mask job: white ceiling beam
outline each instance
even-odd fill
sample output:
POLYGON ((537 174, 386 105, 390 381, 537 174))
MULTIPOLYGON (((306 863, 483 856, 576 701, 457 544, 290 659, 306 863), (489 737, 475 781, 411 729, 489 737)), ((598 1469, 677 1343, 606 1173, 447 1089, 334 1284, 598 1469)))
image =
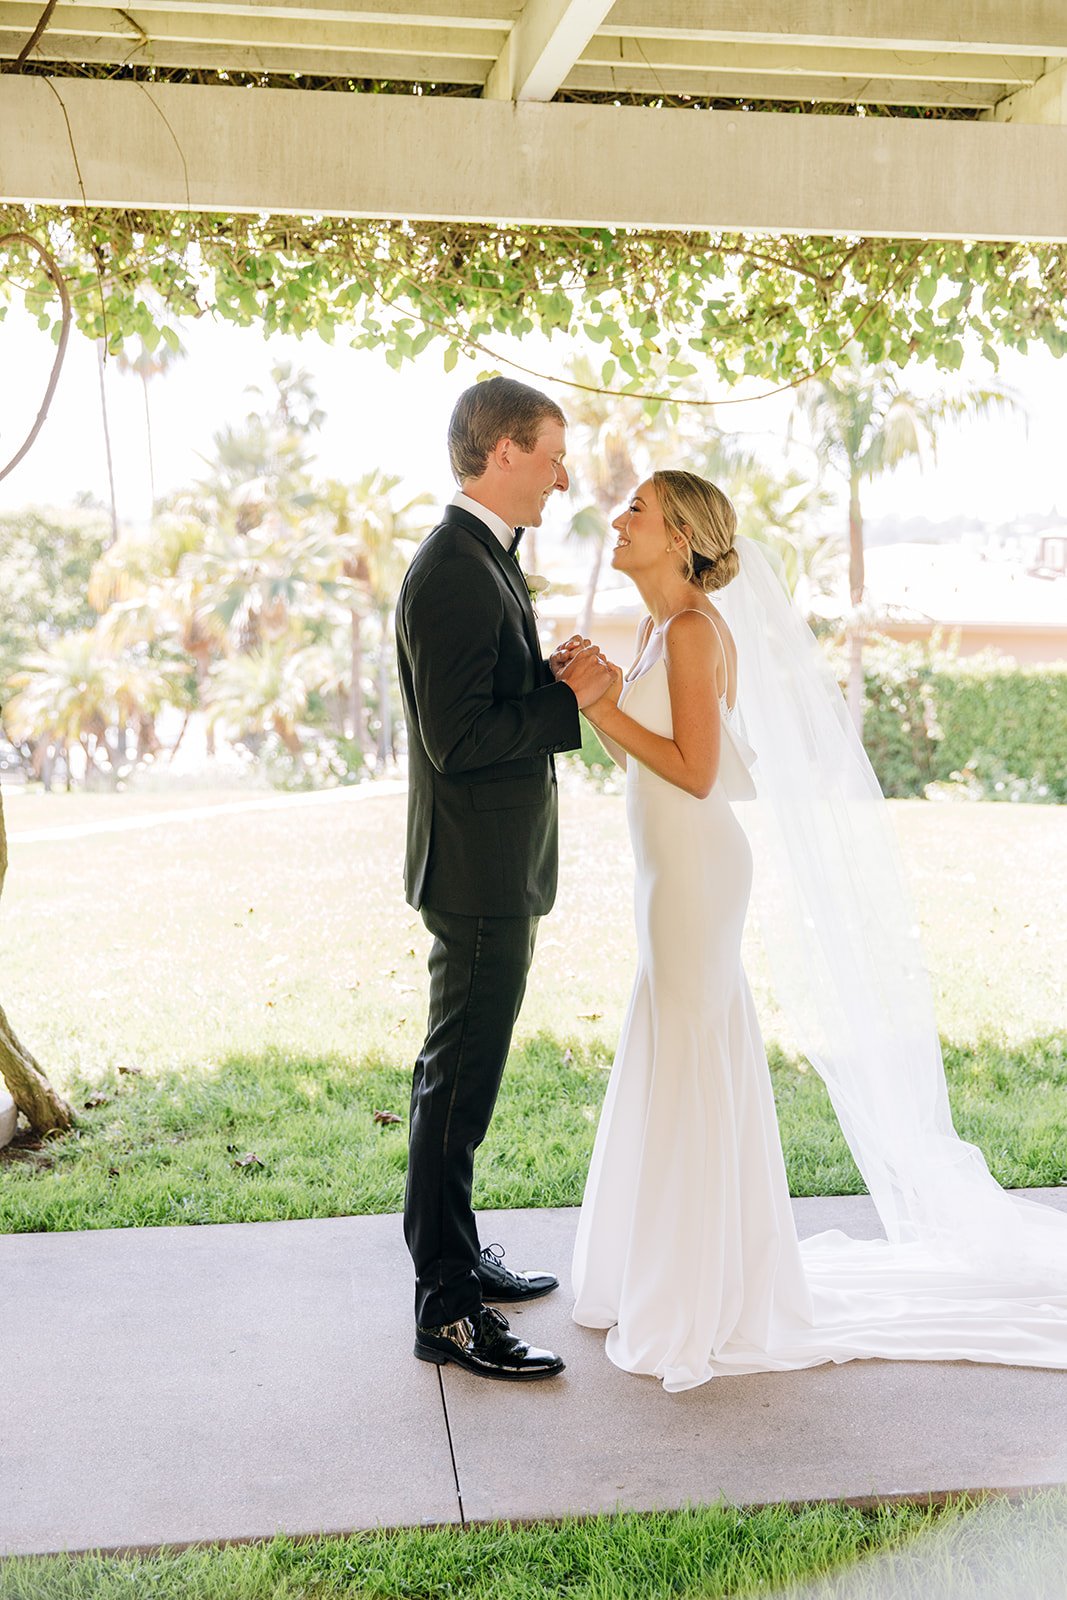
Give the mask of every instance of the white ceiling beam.
MULTIPOLYGON (((483 85, 494 58, 490 49, 478 56, 431 55, 381 51, 375 52, 326 51, 212 46, 151 41, 145 48, 128 42, 117 48, 114 42, 57 35, 42 39, 34 58, 43 62, 67 62, 245 73, 299 74, 311 77, 369 79, 445 84, 483 85)), ((0 59, 13 53, 0 35, 0 59)))
MULTIPOLYGON (((153 45, 196 44, 225 47, 290 49, 296 56, 305 51, 329 50, 471 56, 480 54, 496 60, 507 36, 506 28, 443 27, 430 24, 414 27, 380 23, 299 22, 293 19, 263 19, 214 14, 205 6, 198 12, 174 10, 139 17, 114 7, 105 11, 85 5, 58 5, 39 44, 47 47, 48 39, 62 37, 114 42, 117 49, 146 37, 153 45)), ((7 51, 16 40, 20 49, 25 40, 27 7, 17 3, 0 3, 0 47, 7 51)))
POLYGON ((579 65, 630 65, 653 70, 699 70, 802 77, 874 77, 887 80, 962 83, 1017 84, 1020 88, 1036 81, 1045 72, 1045 58, 941 52, 913 52, 735 44, 680 39, 676 37, 626 37, 610 35, 603 30, 592 39, 582 55, 579 65))
POLYGON ((767 76, 759 73, 727 73, 587 65, 584 61, 575 68, 564 85, 565 90, 709 100, 780 101, 854 105, 932 106, 957 109, 990 110, 1004 96, 1005 84, 926 83, 914 80, 898 81, 867 77, 855 78, 767 76))
POLYGON ((1041 124, 1064 127, 1067 123, 1067 61, 1050 62, 1050 68, 1033 86, 1011 94, 999 101, 990 114, 993 120, 1006 123, 1041 124))
POLYGON ((63 111, 68 117, 89 205, 578 225, 930 238, 1067 240, 1067 128, 1012 123, 662 110, 574 104, 510 104, 475 98, 340 94, 42 78, 0 75, 0 198, 23 203, 80 204, 82 197, 63 111))
MULTIPOLYGON (((49 33, 42 40, 34 57, 43 62, 71 62, 254 74, 299 74, 307 77, 377 79, 444 84, 484 85, 494 62, 493 50, 482 47, 472 54, 416 54, 417 36, 411 35, 398 50, 367 51, 216 46, 155 40, 142 47, 129 38, 90 39, 49 33)), ((563 85, 567 90, 614 94, 761 101, 781 100, 849 104, 934 106, 989 111, 1004 97, 1008 85, 905 82, 872 78, 818 78, 644 68, 627 65, 608 67, 579 63, 563 85)), ((14 56, 13 36, 0 33, 0 60, 14 56)))
POLYGON ((523 10, 511 31, 504 49, 487 79, 485 92, 486 98, 515 101, 549 101, 556 93, 611 8, 612 0, 527 0, 523 10))
POLYGON ((888 49, 993 52, 1048 56, 1067 56, 1067 7, 1059 0, 915 0, 879 0, 878 5, 846 0, 726 0, 625 0, 617 1, 601 32, 636 37, 670 35, 691 39, 888 49))
MULTIPOLYGON (((411 0, 361 0, 324 5, 318 0, 229 0, 225 4, 209 0, 138 0, 132 9, 139 15, 183 11, 194 17, 207 12, 213 15, 252 19, 277 20, 290 19, 300 23, 388 23, 392 25, 421 26, 429 24, 495 28, 510 27, 522 10, 522 0, 422 0, 415 10, 411 0)), ((71 0, 66 9, 102 14, 116 11, 110 0, 71 0)), ((39 0, 11 0, 31 15, 31 32, 40 14, 39 0)))
MULTIPOLYGON (((658 86, 647 73, 686 73, 687 84, 663 83, 669 92, 730 93, 699 75, 747 74, 750 81, 737 87, 737 94, 773 98, 778 90, 760 80, 778 75, 796 81, 779 92, 793 97, 855 100, 848 80, 872 80, 891 89, 864 95, 871 102, 986 106, 1043 76, 1045 58, 914 52, 863 51, 696 42, 677 38, 623 38, 601 34, 593 36, 567 86, 655 93, 658 86), (997 94, 939 95, 932 86, 939 83, 993 84, 997 94), (817 75, 837 80, 824 94, 810 81, 817 75), (621 69, 617 78, 583 71, 590 66, 621 69), (909 94, 902 86, 912 80, 929 85, 919 95, 909 94)), ((328 62, 322 52, 356 52, 368 56, 388 54, 497 61, 507 38, 505 29, 335 22, 237 16, 214 8, 155 10, 138 18, 115 7, 81 3, 59 5, 34 55, 41 60, 134 61, 168 67, 212 65, 207 55, 174 47, 201 44, 219 51, 215 62, 221 70, 299 70, 374 75, 358 63, 328 62), (276 53, 256 60, 241 52, 264 49, 276 53)), ((0 57, 14 57, 31 31, 39 0, 0 2, 0 57)), ((486 73, 480 71, 452 81, 483 81, 486 73)), ((444 64, 431 75, 443 80, 448 74, 444 64)))

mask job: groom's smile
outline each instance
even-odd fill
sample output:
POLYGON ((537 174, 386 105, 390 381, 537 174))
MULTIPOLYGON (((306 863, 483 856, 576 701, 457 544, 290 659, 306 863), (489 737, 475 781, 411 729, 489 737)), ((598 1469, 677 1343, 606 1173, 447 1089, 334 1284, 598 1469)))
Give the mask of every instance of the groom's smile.
POLYGON ((508 455, 517 501, 520 496, 525 503, 515 518, 515 522, 530 526, 540 526, 544 510, 553 492, 569 489, 569 478, 564 463, 566 441, 565 428, 552 419, 543 423, 533 447, 529 452, 518 450, 508 455))

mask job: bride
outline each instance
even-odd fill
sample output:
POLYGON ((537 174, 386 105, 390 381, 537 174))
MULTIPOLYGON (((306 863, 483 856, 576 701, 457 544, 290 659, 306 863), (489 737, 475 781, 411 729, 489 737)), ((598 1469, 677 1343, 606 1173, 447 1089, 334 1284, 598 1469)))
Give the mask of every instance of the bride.
POLYGON ((607 1331, 607 1354, 625 1371, 655 1375, 670 1392, 691 1388, 721 1374, 787 1369, 856 1358, 955 1359, 1067 1368, 1067 1216, 998 1189, 977 1149, 959 1140, 952 1126, 929 987, 899 872, 886 805, 820 650, 756 544, 737 536, 734 507, 716 486, 687 471, 661 471, 642 484, 618 521, 612 564, 635 582, 648 608, 633 666, 585 713, 626 775, 627 811, 636 864, 638 969, 599 1125, 578 1226, 573 1265, 574 1320, 607 1331), (760 922, 777 992, 808 1056, 821 1075, 885 1230, 885 1239, 858 1242, 836 1231, 797 1241, 766 1058, 739 950, 753 876, 752 833, 765 906, 760 922))

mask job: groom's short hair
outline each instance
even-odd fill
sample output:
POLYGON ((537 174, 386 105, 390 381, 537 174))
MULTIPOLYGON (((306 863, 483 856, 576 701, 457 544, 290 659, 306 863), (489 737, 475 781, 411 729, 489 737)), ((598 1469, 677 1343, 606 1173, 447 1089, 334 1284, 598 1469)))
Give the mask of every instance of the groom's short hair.
POLYGON ((501 438, 512 438, 526 453, 533 449, 543 421, 551 419, 566 427, 566 419, 560 407, 546 395, 526 385, 505 377, 495 377, 468 388, 462 393, 453 411, 449 426, 448 443, 451 466, 457 482, 480 478, 485 471, 489 457, 501 438))

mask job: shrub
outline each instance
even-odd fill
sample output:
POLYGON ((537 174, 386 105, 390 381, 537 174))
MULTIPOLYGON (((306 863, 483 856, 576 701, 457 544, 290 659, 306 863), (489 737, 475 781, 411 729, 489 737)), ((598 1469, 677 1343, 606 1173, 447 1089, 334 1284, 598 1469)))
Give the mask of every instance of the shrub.
POLYGON ((977 798, 1067 803, 1067 668, 1052 666, 1018 666, 991 653, 961 661, 942 649, 936 637, 931 646, 902 645, 880 638, 871 645, 865 660, 866 691, 865 746, 887 796, 924 795, 931 783, 953 785, 977 798))
POLYGON ((941 734, 934 759, 935 775, 939 780, 963 783, 986 798, 1067 803, 1067 667, 1011 667, 978 659, 934 675, 932 687, 941 734))

